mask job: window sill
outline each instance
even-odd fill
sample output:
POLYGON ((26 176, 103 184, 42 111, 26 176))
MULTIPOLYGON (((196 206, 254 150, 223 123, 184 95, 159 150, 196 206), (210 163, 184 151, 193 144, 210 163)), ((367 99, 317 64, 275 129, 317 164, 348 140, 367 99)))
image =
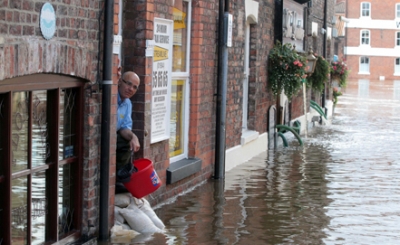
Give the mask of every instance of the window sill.
POLYGON ((169 167, 167 169, 167 183, 165 184, 172 184, 189 176, 201 171, 202 160, 201 160, 197 158, 187 158, 189 159, 185 159, 175 162, 171 163, 169 167))
POLYGON ((247 130, 242 132, 241 140, 241 144, 242 146, 252 141, 257 139, 259 136, 259 132, 250 130, 247 130))
POLYGON ((362 75, 370 75, 370 73, 368 72, 360 72, 357 74, 362 75))

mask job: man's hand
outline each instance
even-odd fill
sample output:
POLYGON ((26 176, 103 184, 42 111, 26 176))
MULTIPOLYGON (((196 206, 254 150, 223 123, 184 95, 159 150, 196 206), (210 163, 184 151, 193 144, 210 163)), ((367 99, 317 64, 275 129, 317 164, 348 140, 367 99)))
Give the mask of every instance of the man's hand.
POLYGON ((133 134, 133 138, 131 139, 129 143, 130 143, 130 147, 132 151, 133 150, 135 152, 139 151, 140 148, 140 144, 138 139, 136 135, 132 133, 133 134))
POLYGON ((138 138, 131 130, 127 129, 122 129, 119 131, 121 136, 125 139, 129 141, 130 146, 130 150, 133 150, 135 152, 139 151, 140 147, 140 144, 138 138))

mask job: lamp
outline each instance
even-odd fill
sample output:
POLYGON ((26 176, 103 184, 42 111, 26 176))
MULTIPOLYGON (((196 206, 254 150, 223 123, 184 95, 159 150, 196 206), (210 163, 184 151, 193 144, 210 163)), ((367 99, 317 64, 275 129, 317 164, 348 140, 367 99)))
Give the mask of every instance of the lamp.
POLYGON ((311 47, 309 47, 308 56, 306 58, 307 60, 306 73, 310 75, 314 72, 316 66, 317 60, 317 58, 313 55, 313 51, 311 47))

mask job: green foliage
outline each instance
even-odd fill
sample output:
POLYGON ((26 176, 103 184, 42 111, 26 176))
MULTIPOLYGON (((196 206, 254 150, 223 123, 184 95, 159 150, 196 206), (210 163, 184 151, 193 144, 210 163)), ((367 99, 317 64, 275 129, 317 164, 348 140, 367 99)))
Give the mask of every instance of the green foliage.
POLYGON ((333 101, 334 105, 336 105, 338 101, 338 97, 342 95, 342 92, 337 89, 339 88, 333 88, 333 101))
POLYGON ((287 43, 283 45, 278 41, 270 52, 268 61, 268 65, 269 87, 272 91, 275 96, 279 94, 283 91, 290 101, 292 96, 298 92, 302 85, 302 80, 306 77, 305 72, 306 58, 298 53, 293 49, 291 44, 287 43))
POLYGON ((332 80, 337 79, 339 80, 339 86, 342 87, 346 87, 347 83, 347 78, 349 74, 349 70, 346 63, 342 60, 341 61, 333 62, 331 64, 331 68, 330 72, 332 80))
POLYGON ((330 66, 329 62, 325 60, 322 56, 318 56, 314 55, 317 57, 316 66, 314 71, 315 72, 310 75, 312 76, 307 77, 307 84, 313 89, 317 91, 322 92, 324 88, 324 84, 329 80, 330 66))

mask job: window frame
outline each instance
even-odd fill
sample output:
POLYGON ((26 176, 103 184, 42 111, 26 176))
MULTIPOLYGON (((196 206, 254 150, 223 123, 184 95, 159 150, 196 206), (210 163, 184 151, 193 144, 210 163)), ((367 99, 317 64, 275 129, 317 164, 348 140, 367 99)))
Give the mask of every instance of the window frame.
POLYGON ((394 75, 399 76, 400 76, 400 57, 398 57, 394 59, 394 75))
POLYGON ((170 157, 170 163, 176 162, 183 159, 188 158, 189 131, 190 115, 190 66, 191 39, 191 36, 192 0, 182 0, 188 4, 187 9, 188 12, 186 16, 187 20, 186 37, 187 35, 186 52, 186 62, 185 66, 186 68, 184 72, 174 72, 172 68, 171 77, 171 81, 178 80, 185 80, 184 89, 184 102, 183 106, 184 116, 183 122, 185 126, 183 133, 182 139, 184 140, 183 145, 183 153, 170 157))
POLYGON ((369 2, 361 2, 360 5, 360 18, 371 18, 371 3, 369 2), (364 8, 364 4, 367 4, 368 6, 368 8, 364 8), (365 13, 367 10, 368 14, 369 15, 364 15, 364 11, 365 13))
POLYGON ((359 74, 370 74, 370 58, 366 56, 361 56, 359 62, 359 74), (369 69, 362 69, 366 67, 369 69))
POLYGON ((31 208, 32 204, 32 180, 35 173, 45 172, 46 176, 46 181, 45 188, 47 199, 46 208, 47 212, 45 224, 45 244, 52 242, 64 242, 75 241, 80 238, 82 226, 82 184, 83 144, 83 132, 84 82, 73 77, 50 74, 34 74, 0 81, 0 93, 5 98, 4 111, 6 120, 5 125, 8 129, 4 138, 2 137, 1 144, 5 153, 4 164, 4 169, 0 175, 0 194, 3 198, 0 202, 0 208, 4 209, 3 216, 0 225, 0 239, 3 239, 4 244, 11 244, 12 200, 12 180, 23 177, 27 179, 27 187, 26 214, 28 218, 26 221, 26 241, 29 245, 32 240, 32 212, 31 208), (55 117, 47 118, 49 140, 50 150, 53 154, 47 159, 45 164, 38 166, 32 166, 32 134, 29 133, 32 129, 32 98, 28 102, 28 112, 29 118, 28 126, 28 156, 26 169, 13 172, 11 164, 12 158, 11 136, 12 118, 12 95, 16 92, 26 92, 30 95, 36 90, 45 90, 47 95, 51 102, 47 104, 47 116, 49 113, 55 117), (77 110, 76 149, 73 157, 65 159, 59 159, 59 147, 60 99, 61 89, 76 89, 76 100, 77 110), (76 194, 75 201, 73 205, 75 215, 71 219, 74 229, 67 232, 60 237, 59 232, 59 182, 59 169, 64 166, 71 166, 73 178, 76 178, 76 182, 74 182, 73 193, 76 194))
POLYGON ((396 31, 398 32, 395 32, 395 47, 400 47, 400 31, 396 31))
POLYGON ((371 34, 370 30, 368 30, 364 29, 360 31, 360 46, 371 46, 371 34), (363 42, 364 38, 367 42, 367 44, 364 44, 363 42), (364 33, 367 34, 367 37, 364 37, 363 35, 364 33))

